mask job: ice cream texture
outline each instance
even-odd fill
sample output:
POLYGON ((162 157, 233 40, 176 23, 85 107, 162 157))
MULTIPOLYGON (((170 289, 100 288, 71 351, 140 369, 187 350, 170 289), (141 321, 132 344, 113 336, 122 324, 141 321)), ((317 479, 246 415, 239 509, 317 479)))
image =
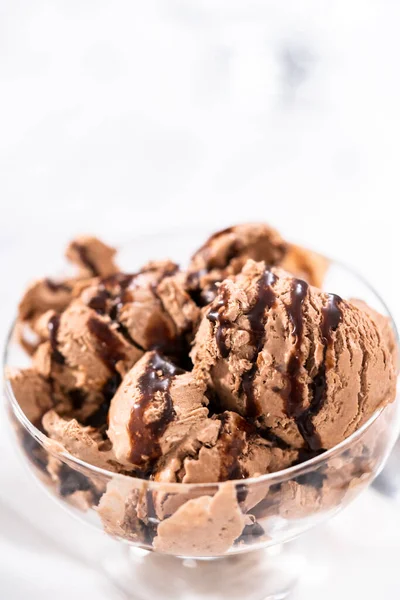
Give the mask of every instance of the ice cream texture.
MULTIPOLYGON (((394 400, 397 370, 397 345, 389 320, 359 300, 344 299, 321 290, 328 261, 320 255, 285 241, 278 232, 265 224, 243 224, 213 234, 191 258, 186 271, 170 260, 151 261, 134 273, 121 272, 115 261, 116 250, 92 236, 81 236, 70 243, 65 254, 77 269, 75 275, 59 282, 47 277, 30 284, 19 305, 17 332, 33 363, 26 369, 11 368, 6 373, 20 407, 30 421, 68 453, 95 467, 126 475, 125 490, 112 481, 107 487, 86 485, 75 502, 95 498, 107 532, 134 540, 153 539, 155 549, 195 554, 200 546, 204 555, 225 551, 245 528, 240 505, 255 506, 260 498, 237 498, 230 488, 184 500, 165 494, 150 493, 153 514, 161 521, 156 532, 142 493, 129 483, 129 477, 162 483, 209 484, 256 477, 290 467, 335 446, 359 428, 375 412, 394 400), (200 531, 193 539, 187 533, 187 521, 200 531), (204 523, 222 535, 209 538, 204 523), (229 519, 224 511, 227 505, 231 511, 229 519)), ((51 477, 62 486, 64 469, 50 461, 46 467, 51 477)), ((286 492, 298 498, 304 492, 295 488, 286 492)))

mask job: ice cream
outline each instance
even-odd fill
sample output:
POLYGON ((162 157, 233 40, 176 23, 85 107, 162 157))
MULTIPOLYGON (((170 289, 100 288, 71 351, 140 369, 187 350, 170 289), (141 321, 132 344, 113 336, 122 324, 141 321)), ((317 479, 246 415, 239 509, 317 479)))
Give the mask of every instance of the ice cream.
POLYGON ((38 317, 49 310, 61 311, 66 308, 71 300, 90 279, 99 276, 108 276, 118 271, 113 259, 116 250, 108 246, 96 238, 89 236, 80 236, 69 244, 66 251, 66 256, 78 269, 78 274, 74 277, 67 278, 63 280, 57 280, 46 278, 35 281, 30 284, 19 304, 19 318, 21 322, 27 322, 34 326, 38 317))
POLYGON ((225 412, 205 420, 193 427, 187 436, 160 459, 154 470, 154 480, 159 481, 165 481, 189 483, 207 483, 252 477, 271 472, 287 467, 295 462, 298 455, 297 451, 291 449, 283 443, 278 444, 275 438, 265 431, 264 438, 256 428, 235 412, 225 412))
POLYGON ((300 448, 305 446, 314 450, 329 449, 352 433, 376 411, 394 399, 396 379, 390 349, 381 335, 379 326, 367 312, 335 295, 324 293, 280 269, 268 269, 264 263, 249 260, 235 280, 227 280, 220 286, 218 295, 206 312, 197 334, 192 354, 196 375, 215 389, 221 408, 234 411, 255 421, 261 428, 270 430, 291 447, 300 448))
POLYGON ((245 526, 245 520, 238 503, 234 486, 226 485, 213 496, 202 496, 198 498, 189 500, 181 506, 177 510, 172 516, 162 521, 158 527, 157 534, 153 543, 155 550, 175 554, 189 556, 212 556, 222 554, 227 551, 235 540, 239 537, 245 526))
POLYGON ((394 400, 397 368, 397 344, 388 320, 361 301, 343 299, 320 289, 329 261, 317 254, 283 240, 275 230, 264 224, 244 224, 216 233, 194 254, 186 271, 170 260, 152 261, 133 274, 119 271, 115 261, 115 250, 94 237, 83 236, 71 241, 66 254, 78 269, 77 274, 60 281, 41 279, 30 286, 20 303, 18 329, 32 362, 28 369, 9 369, 7 375, 23 413, 50 441, 46 451, 38 442, 30 443, 24 432, 22 444, 34 463, 51 481, 60 496, 85 509, 95 506, 106 530, 113 535, 165 552, 205 556, 224 553, 233 544, 244 544, 249 536, 266 534, 257 520, 273 515, 291 519, 305 514, 312 503, 324 506, 347 493, 349 479, 359 482, 371 471, 371 447, 360 447, 359 472, 353 472, 352 461, 274 486, 261 479, 259 485, 247 485, 246 481, 300 464, 335 446, 358 429, 370 416, 394 400), (90 467, 82 472, 56 455, 60 450, 90 467))
POLYGON ((194 426, 205 421, 208 414, 207 408, 208 400, 204 395, 205 386, 193 378, 192 374, 184 371, 155 351, 146 353, 135 365, 123 380, 111 402, 109 414, 108 435, 112 443, 118 461, 122 464, 135 467, 146 472, 155 460, 166 454, 186 437, 194 426))
POLYGON ((190 262, 187 272, 187 286, 193 298, 201 305, 207 305, 212 301, 216 294, 218 283, 239 273, 249 258, 258 261, 263 260, 269 266, 282 266, 292 273, 305 279, 312 285, 321 285, 327 266, 327 260, 323 257, 302 247, 285 242, 277 231, 264 224, 253 223, 234 226, 213 234, 193 256, 190 262))

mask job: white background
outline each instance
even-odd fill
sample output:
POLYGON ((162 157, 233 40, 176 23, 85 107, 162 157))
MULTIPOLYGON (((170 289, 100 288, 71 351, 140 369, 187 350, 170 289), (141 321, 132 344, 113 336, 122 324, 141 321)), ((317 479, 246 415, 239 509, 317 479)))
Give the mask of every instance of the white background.
MULTIPOLYGON (((53 270, 66 240, 77 232, 93 232, 118 245, 140 233, 201 223, 216 228, 245 220, 267 220, 288 236, 350 263, 364 273, 381 292, 399 321, 398 224, 400 118, 399 33, 400 5, 394 0, 259 0, 158 0, 135 1, 69 0, 0 0, 0 244, 2 312, 0 330, 3 338, 20 290, 31 276, 53 270)), ((26 476, 16 460, 0 424, 0 598, 5 600, 83 598, 112 598, 110 590, 76 556, 92 557, 99 540, 58 509, 26 476)), ((370 491, 348 511, 308 539, 310 566, 298 591, 296 599, 339 598, 393 598, 399 596, 400 509, 370 491)))

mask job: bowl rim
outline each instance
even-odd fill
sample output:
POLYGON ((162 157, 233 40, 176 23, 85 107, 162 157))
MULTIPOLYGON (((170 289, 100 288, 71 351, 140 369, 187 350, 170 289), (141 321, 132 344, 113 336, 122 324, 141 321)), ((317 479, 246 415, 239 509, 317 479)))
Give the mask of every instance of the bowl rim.
MULTIPOLYGON (((373 414, 365 423, 349 436, 336 445, 320 454, 301 463, 278 471, 250 478, 237 479, 220 482, 197 483, 163 482, 150 480, 108 470, 86 462, 69 453, 60 443, 53 440, 40 431, 26 416, 22 410, 14 394, 11 383, 7 376, 9 347, 13 340, 17 320, 15 317, 8 331, 5 342, 2 355, 3 384, 5 397, 9 402, 16 417, 28 433, 32 437, 50 454, 65 463, 71 463, 81 471, 88 471, 94 474, 112 480, 118 479, 137 487, 144 486, 148 489, 181 493, 186 490, 214 489, 225 485, 242 486, 260 485, 267 483, 272 484, 290 480, 313 471, 320 466, 348 449, 364 435, 383 413, 387 412, 393 404, 400 401, 396 396, 393 402, 378 409, 373 414)), ((346 271, 359 280, 375 297, 386 312, 391 324, 397 346, 399 346, 399 334, 393 317, 386 303, 365 277, 357 272, 354 268, 338 260, 328 259, 330 265, 335 265, 346 271)))

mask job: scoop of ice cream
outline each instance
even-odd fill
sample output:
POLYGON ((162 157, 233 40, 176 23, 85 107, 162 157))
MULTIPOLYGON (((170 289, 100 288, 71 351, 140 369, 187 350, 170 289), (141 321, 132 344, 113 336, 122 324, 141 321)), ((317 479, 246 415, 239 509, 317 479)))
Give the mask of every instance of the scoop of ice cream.
POLYGON ((62 446, 71 454, 77 458, 90 464, 113 471, 116 470, 116 462, 114 453, 111 451, 109 442, 104 440, 96 428, 87 426, 83 426, 74 419, 68 420, 62 419, 54 410, 50 410, 43 416, 42 423, 45 430, 49 438, 57 442, 62 446))
POLYGON ((37 347, 38 342, 43 341, 43 325, 41 319, 44 314, 51 311, 56 313, 60 313, 67 308, 71 301, 78 296, 81 292, 97 275, 104 276, 117 272, 117 268, 113 260, 115 250, 94 237, 82 236, 72 241, 69 245, 66 252, 67 257, 80 268, 77 276, 58 280, 46 278, 35 281, 29 285, 18 307, 18 334, 21 344, 28 354, 33 354, 37 347))
POLYGON ((395 373, 389 349, 382 338, 377 325, 366 312, 334 295, 326 294, 279 269, 268 270, 263 262, 256 263, 250 260, 235 280, 226 280, 221 286, 217 297, 205 315, 198 332, 192 354, 196 375, 215 388, 223 409, 234 410, 247 417, 257 421, 260 426, 270 428, 280 439, 294 447, 307 446, 315 450, 331 448, 353 432, 378 409, 395 398, 395 373))
POLYGON ((129 340, 138 347, 145 350, 156 349, 170 356, 180 359, 187 357, 189 344, 192 340, 194 328, 199 319, 199 310, 185 290, 183 273, 178 271, 178 266, 170 261, 150 262, 137 273, 132 275, 121 273, 101 280, 84 291, 81 297, 83 302, 101 314, 109 314, 129 340))
POLYGON ((51 322, 50 341, 54 348, 71 368, 79 372, 83 385, 93 390, 101 389, 113 374, 118 373, 123 376, 142 354, 136 347, 128 342, 115 325, 108 317, 99 315, 92 309, 86 306, 81 301, 75 301, 62 314, 59 320, 51 322))
POLYGON ((241 479, 261 475, 288 467, 297 459, 298 452, 290 449, 283 443, 278 446, 274 437, 265 432, 265 437, 261 437, 256 428, 236 413, 227 411, 220 415, 204 421, 191 429, 186 437, 167 454, 161 458, 154 470, 154 477, 155 481, 193 483, 200 483, 217 482, 235 479, 241 479))
POLYGON ((136 347, 128 342, 108 316, 100 316, 93 310, 78 300, 72 303, 60 316, 56 316, 49 321, 48 325, 50 345, 53 353, 52 358, 56 363, 67 365, 74 373, 78 382, 78 387, 82 386, 92 390, 100 390, 112 375, 119 373, 122 377, 143 353, 136 347))
POLYGON ((245 518, 240 509, 237 498, 235 487, 229 483, 224 483, 214 496, 204 496, 186 501, 171 517, 164 520, 158 525, 157 534, 153 543, 154 549, 161 552, 187 556, 213 556, 223 554, 230 548, 235 539, 239 537, 245 525, 245 518))
POLYGON ((245 263, 248 259, 263 260, 269 265, 275 265, 280 264, 287 250, 287 245, 276 230, 264 224, 242 224, 220 231, 211 236, 199 250, 193 255, 187 271, 187 286, 193 296, 200 305, 205 305, 212 301, 216 294, 216 283, 240 272, 245 263))
POLYGON ((6 371, 6 377, 11 384, 14 395, 20 407, 26 416, 33 424, 37 425, 40 421, 44 413, 50 409, 53 405, 50 383, 34 369, 30 368, 26 369, 8 368, 6 371))
POLYGON ((46 278, 31 283, 26 290, 24 295, 19 305, 19 319, 23 321, 28 321, 34 319, 49 310, 53 310, 60 312, 66 308, 71 300, 73 285, 69 282, 57 282, 46 278))
POLYGON ((87 280, 97 276, 106 276, 118 271, 113 259, 116 251, 94 237, 82 236, 72 241, 67 248, 66 256, 81 269, 76 278, 67 278, 63 280, 55 280, 47 278, 41 279, 30 284, 19 304, 18 318, 22 321, 32 321, 42 314, 49 310, 60 312, 66 308, 74 296, 78 295, 80 291, 86 284, 87 280))
POLYGON ((90 423, 100 426, 100 421, 105 422, 107 414, 109 402, 116 388, 124 375, 143 353, 118 331, 118 326, 107 316, 100 315, 77 299, 73 301, 61 315, 50 311, 41 317, 42 322, 47 318, 47 331, 48 339, 39 345, 33 357, 32 366, 41 376, 50 381, 54 405, 60 414, 77 417, 83 422, 90 423))
POLYGON ((111 535, 135 542, 151 544, 152 538, 152 528, 137 516, 137 508, 140 498, 140 493, 133 480, 118 478, 119 479, 110 480, 105 491, 100 500, 97 511, 103 523, 106 532, 111 535))
POLYGON ((68 246, 65 254, 68 259, 79 267, 79 273, 81 278, 87 278, 101 276, 108 276, 119 271, 114 261, 114 258, 116 253, 115 249, 107 245, 97 238, 92 236, 79 236, 72 241, 68 246))
POLYGON ((121 463, 135 466, 139 469, 146 470, 150 464, 166 453, 176 444, 183 439, 194 425, 205 420, 208 414, 207 405, 208 401, 204 394, 204 386, 195 380, 191 374, 184 371, 154 351, 145 354, 126 375, 111 402, 109 414, 109 424, 108 435, 112 442, 114 452, 121 463))

